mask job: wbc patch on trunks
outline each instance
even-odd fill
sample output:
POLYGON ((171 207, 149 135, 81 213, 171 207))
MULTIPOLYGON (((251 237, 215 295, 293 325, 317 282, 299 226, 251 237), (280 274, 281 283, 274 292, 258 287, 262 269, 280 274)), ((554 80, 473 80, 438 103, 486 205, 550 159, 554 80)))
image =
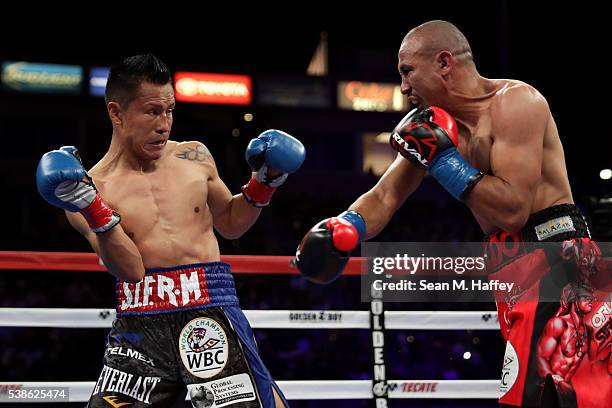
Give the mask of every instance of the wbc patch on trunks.
POLYGON ((226 334, 222 327, 218 322, 211 318, 205 317, 199 317, 188 322, 183 328, 180 333, 178 346, 182 362, 189 372, 197 377, 205 379, 213 377, 221 372, 224 368, 228 359, 228 339, 226 334))

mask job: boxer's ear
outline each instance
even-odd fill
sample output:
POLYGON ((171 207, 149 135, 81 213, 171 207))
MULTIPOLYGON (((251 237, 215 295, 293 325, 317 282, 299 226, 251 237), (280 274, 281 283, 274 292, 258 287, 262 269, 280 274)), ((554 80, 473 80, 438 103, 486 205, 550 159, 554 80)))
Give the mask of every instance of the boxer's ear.
POLYGON ((446 76, 454 65, 456 61, 455 57, 453 55, 450 51, 445 50, 438 53, 436 57, 436 64, 442 76, 446 76))
POLYGON ((122 115, 121 106, 116 102, 110 101, 107 105, 107 110, 113 126, 121 126, 122 124, 122 115))

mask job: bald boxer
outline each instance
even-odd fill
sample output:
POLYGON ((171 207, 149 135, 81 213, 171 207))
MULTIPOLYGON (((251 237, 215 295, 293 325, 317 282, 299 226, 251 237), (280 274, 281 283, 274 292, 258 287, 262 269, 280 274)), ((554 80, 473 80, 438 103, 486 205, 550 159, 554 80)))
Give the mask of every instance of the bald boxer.
MULTIPOLYGON (((522 291, 498 302, 502 333, 506 342, 506 361, 516 362, 503 373, 501 403, 513 406, 539 406, 544 390, 537 366, 546 356, 536 357, 541 336, 550 337, 544 327, 559 309, 559 303, 521 302, 521 294, 528 293, 537 301, 540 288, 569 265, 574 265, 575 275, 582 258, 568 264, 559 253, 549 258, 541 251, 529 251, 523 242, 551 242, 579 240, 588 255, 595 245, 590 239, 586 222, 573 202, 564 159, 563 148, 546 99, 532 86, 517 80, 485 78, 478 73, 467 38, 452 24, 445 21, 431 21, 410 30, 401 43, 398 54, 398 70, 401 77, 401 90, 415 108, 396 126, 389 143, 398 153, 397 158, 374 187, 355 201, 346 212, 320 222, 308 232, 298 247, 295 262, 303 275, 314 282, 323 283, 333 281, 342 271, 351 251, 359 241, 376 236, 429 173, 454 197, 468 206, 485 234, 492 278, 503 278, 516 283, 522 291), (512 248, 511 253, 504 253, 502 248, 512 248)), ((601 407, 612 401, 612 375, 606 368, 609 353, 602 359, 582 359, 582 365, 589 365, 594 392, 576 385, 579 372, 567 381, 574 384, 575 396, 555 397, 565 393, 558 381, 547 381, 556 402, 564 406, 601 407)), ((608 328, 610 302, 593 302, 593 309, 602 310, 604 320, 599 326, 608 328)), ((598 346, 605 353, 610 347, 610 332, 599 331, 598 346)))
POLYGON ((124 59, 111 67, 106 90, 107 109, 113 128, 110 146, 103 158, 88 172, 82 167, 76 147, 66 147, 46 153, 39 163, 37 182, 40 193, 49 202, 65 210, 69 221, 89 242, 117 281, 117 317, 109 334, 102 372, 94 388, 88 407, 183 406, 187 390, 191 390, 192 406, 255 407, 286 407, 287 403, 258 355, 252 331, 239 306, 229 265, 222 263, 213 227, 225 238, 236 239, 250 228, 288 174, 297 170, 305 158, 305 149, 298 140, 279 130, 268 130, 252 140, 247 147, 246 159, 254 171, 239 195, 232 195, 219 176, 213 157, 204 144, 196 141, 179 143, 169 140, 175 107, 171 73, 163 62, 152 55, 139 55, 124 59))

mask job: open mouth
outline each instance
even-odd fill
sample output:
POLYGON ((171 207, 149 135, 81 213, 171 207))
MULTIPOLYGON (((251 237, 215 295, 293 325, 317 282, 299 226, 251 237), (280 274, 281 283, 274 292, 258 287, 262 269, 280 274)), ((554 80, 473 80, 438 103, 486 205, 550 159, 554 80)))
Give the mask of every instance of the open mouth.
POLYGON ((415 96, 410 96, 408 99, 409 103, 414 106, 419 106, 421 102, 421 99, 415 96))
POLYGON ((149 148, 156 149, 161 149, 166 145, 167 141, 166 139, 161 139, 156 141, 147 143, 147 145, 145 145, 149 148))

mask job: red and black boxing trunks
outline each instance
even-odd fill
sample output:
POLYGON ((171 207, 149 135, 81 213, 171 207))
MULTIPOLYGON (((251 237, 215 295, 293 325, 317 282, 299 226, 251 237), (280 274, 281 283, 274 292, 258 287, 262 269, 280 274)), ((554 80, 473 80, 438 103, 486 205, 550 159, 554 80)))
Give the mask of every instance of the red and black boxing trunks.
POLYGON ((610 290, 610 272, 601 260, 600 248, 591 240, 586 222, 576 206, 565 204, 548 208, 531 215, 525 227, 519 233, 511 234, 500 230, 485 239, 485 252, 491 273, 489 279, 516 283, 512 293, 495 292, 501 331, 506 347, 502 370, 500 403, 504 406, 522 406, 529 407, 552 406, 586 408, 600 408, 612 405, 612 302, 610 290))

